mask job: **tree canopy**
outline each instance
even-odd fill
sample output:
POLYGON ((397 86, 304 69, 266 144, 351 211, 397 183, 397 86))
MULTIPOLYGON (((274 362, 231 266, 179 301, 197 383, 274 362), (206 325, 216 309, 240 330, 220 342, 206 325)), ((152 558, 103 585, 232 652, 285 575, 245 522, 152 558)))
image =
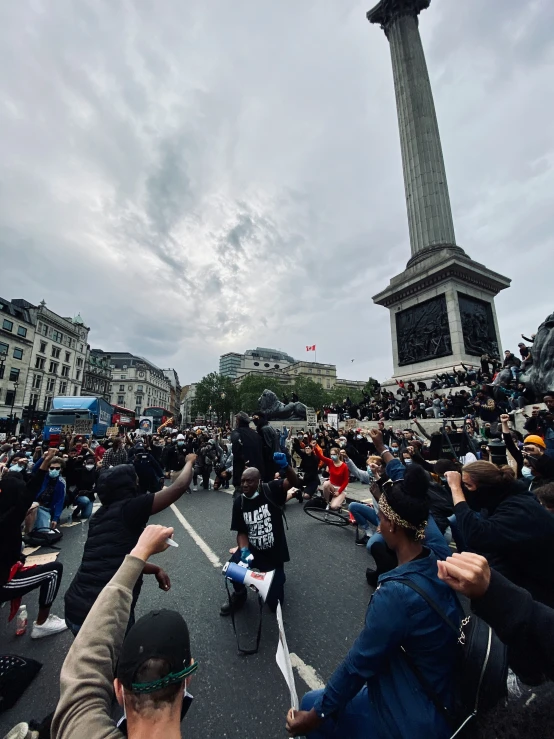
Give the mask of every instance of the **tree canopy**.
POLYGON ((228 419, 231 412, 236 409, 237 401, 237 389, 229 377, 213 372, 203 378, 196 386, 196 393, 194 401, 194 408, 195 414, 200 414, 206 416, 215 415, 218 422, 222 422, 228 419))

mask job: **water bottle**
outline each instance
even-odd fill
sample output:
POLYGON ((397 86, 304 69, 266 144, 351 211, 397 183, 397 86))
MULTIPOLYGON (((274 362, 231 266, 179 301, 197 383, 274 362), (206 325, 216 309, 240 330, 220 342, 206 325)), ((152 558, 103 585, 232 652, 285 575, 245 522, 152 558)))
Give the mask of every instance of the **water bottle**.
POLYGON ((21 605, 18 611, 16 619, 16 635, 21 636, 26 633, 28 620, 27 610, 25 605, 21 605))

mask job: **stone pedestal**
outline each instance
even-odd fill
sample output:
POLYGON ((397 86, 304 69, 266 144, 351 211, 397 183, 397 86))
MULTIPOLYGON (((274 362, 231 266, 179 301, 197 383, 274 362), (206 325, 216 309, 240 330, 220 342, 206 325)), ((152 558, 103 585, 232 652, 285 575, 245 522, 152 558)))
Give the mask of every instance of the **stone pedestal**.
POLYGON ((499 356, 501 350, 494 298, 499 291, 509 286, 509 279, 452 250, 444 249, 437 251, 426 259, 410 267, 390 281, 389 287, 374 297, 374 302, 390 309, 391 332, 393 351, 394 377, 398 379, 424 380, 461 363, 478 365, 481 355, 499 356))

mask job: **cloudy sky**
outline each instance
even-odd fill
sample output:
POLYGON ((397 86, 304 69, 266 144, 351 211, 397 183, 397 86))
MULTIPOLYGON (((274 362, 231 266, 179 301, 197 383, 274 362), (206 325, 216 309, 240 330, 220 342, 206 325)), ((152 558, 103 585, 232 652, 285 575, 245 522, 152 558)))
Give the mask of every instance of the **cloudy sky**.
MULTIPOLYGON (((339 376, 357 379, 392 375, 388 312, 370 300, 407 263, 409 244, 389 48, 384 33, 364 19, 370 4, 354 0, 162 0, 21 0, 0 5, 0 296, 41 301, 64 316, 80 312, 91 329, 91 346, 138 353, 165 367, 175 366, 184 385, 217 368, 219 354, 259 346, 275 347, 306 359, 305 344, 318 344, 317 360, 337 363, 339 376)), ((441 130, 458 244, 476 259, 514 279, 511 287, 496 299, 504 347, 515 348, 521 332, 532 332, 552 309, 554 150, 552 83, 554 75, 554 4, 549 0, 435 0, 420 22, 441 130)))

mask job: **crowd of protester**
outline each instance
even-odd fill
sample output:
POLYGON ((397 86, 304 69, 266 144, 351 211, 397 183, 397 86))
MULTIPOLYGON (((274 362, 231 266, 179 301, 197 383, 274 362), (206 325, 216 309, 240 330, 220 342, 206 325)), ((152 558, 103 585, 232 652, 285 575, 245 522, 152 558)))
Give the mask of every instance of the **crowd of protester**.
MULTIPOLYGON (((231 528, 238 534, 231 561, 277 572, 267 601, 272 610, 284 599, 284 566, 290 557, 281 510, 287 500, 337 511, 345 507, 349 484, 356 479, 367 487, 367 500, 347 505, 356 530, 355 544, 368 549, 367 583, 375 589, 360 635, 322 690, 305 694, 299 710, 291 710, 286 718, 289 735, 314 738, 375 736, 450 737, 461 714, 456 713, 459 663, 458 630, 469 608, 492 626, 506 646, 512 686, 490 711, 480 713, 463 736, 510 738, 524 726, 529 737, 553 735, 548 701, 537 686, 548 684, 554 677, 554 491, 554 392, 530 401, 535 404, 519 432, 515 429, 516 412, 526 407, 510 404, 506 386, 480 368, 462 367, 456 378, 468 387, 460 412, 445 418, 441 429, 428 434, 417 411, 399 428, 378 411, 374 429, 361 428, 347 412, 335 427, 322 419, 313 429, 271 425, 262 413, 238 413, 232 425, 171 429, 150 436, 130 433, 111 438, 63 437, 54 449, 38 435, 13 437, 0 447, 0 602, 11 601, 10 617, 15 616, 22 596, 38 590, 39 611, 30 636, 36 640, 68 630, 76 637, 62 668, 60 700, 55 715, 44 723, 52 737, 115 737, 120 735, 111 719, 113 698, 125 708, 126 735, 137 738, 162 727, 166 736, 179 736, 187 703, 185 691, 195 669, 187 624, 179 613, 156 610, 135 622, 134 613, 145 575, 153 575, 162 591, 169 588, 169 576, 149 558, 167 547, 173 530, 149 522, 184 495, 234 487, 231 528), (65 591, 64 619, 51 613, 64 573, 60 562, 27 568, 22 545, 60 534, 61 520, 88 521, 88 533, 80 566, 65 591), (535 695, 532 712, 519 697, 535 695)), ((237 583, 219 613, 226 617, 244 605, 247 591, 237 583)), ((407 384, 398 388, 400 403, 417 399, 419 391, 407 384)), ((25 725, 17 735, 28 739, 41 735, 25 725)), ((518 382, 516 365, 504 364, 514 383, 518 382)))

